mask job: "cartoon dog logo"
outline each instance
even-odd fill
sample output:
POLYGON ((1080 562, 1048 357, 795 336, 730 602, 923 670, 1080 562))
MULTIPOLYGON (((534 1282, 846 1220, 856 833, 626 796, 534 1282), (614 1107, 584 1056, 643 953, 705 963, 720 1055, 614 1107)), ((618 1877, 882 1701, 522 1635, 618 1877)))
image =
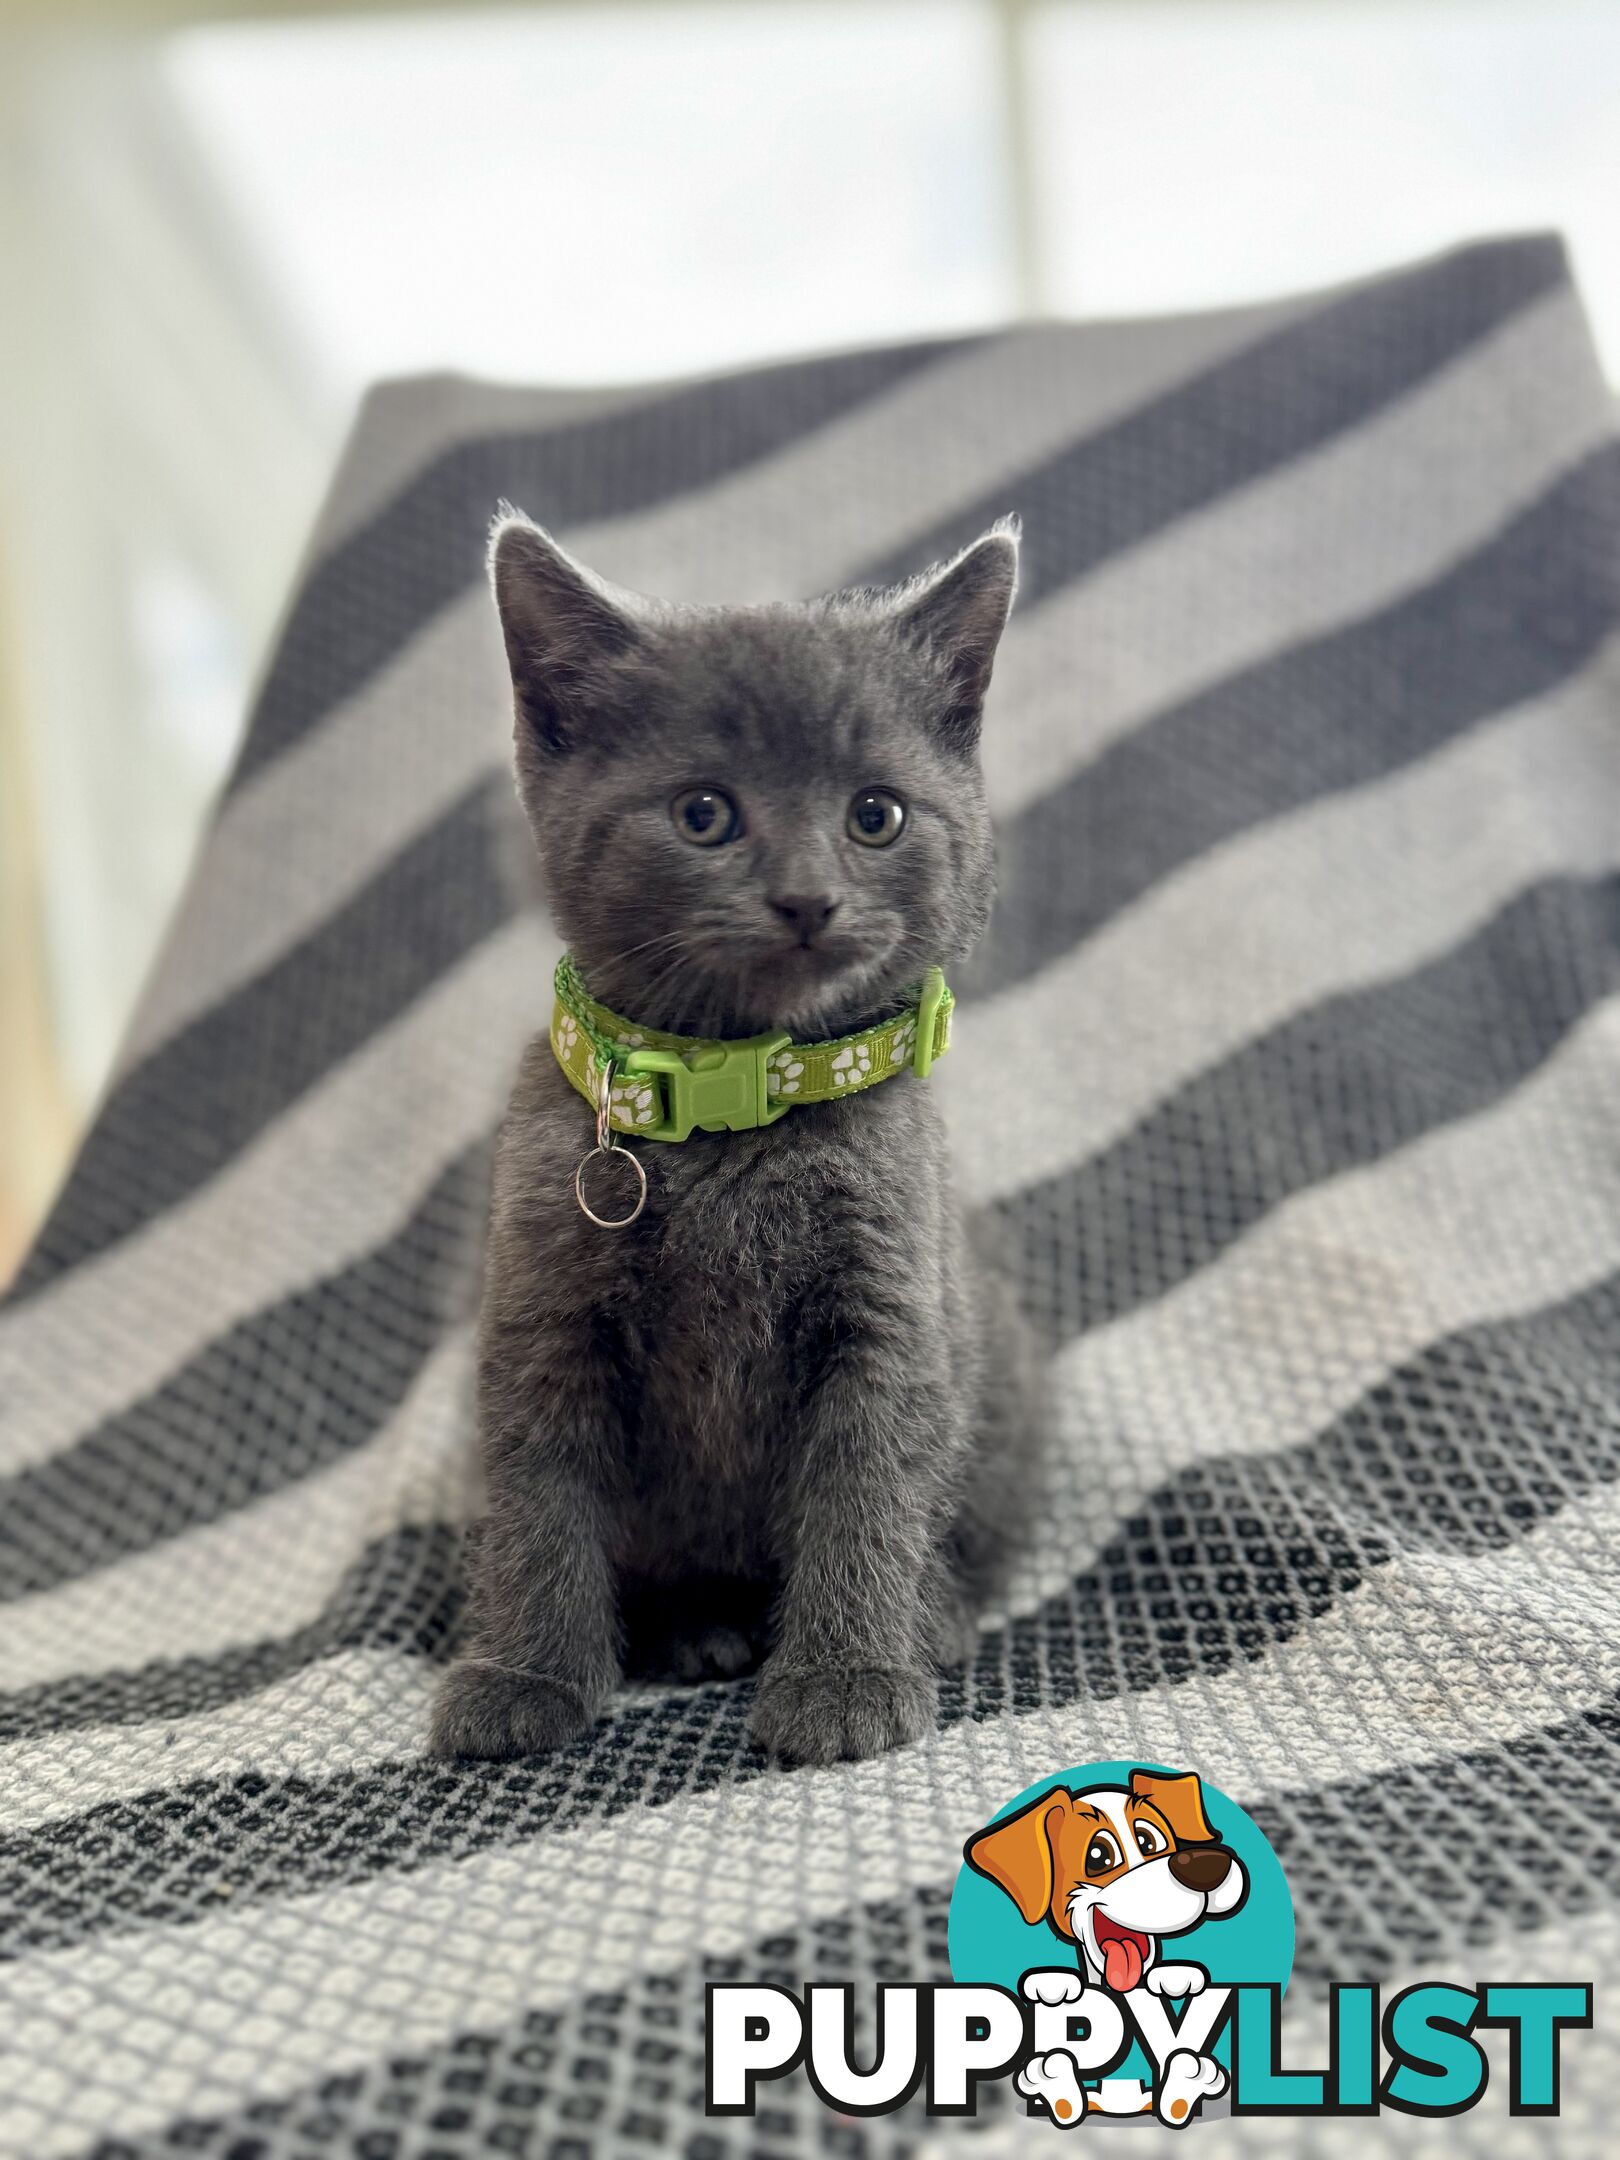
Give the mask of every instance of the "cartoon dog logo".
MULTIPOLYGON (((1027 1974, 1024 1991, 1033 2002, 1079 2001, 1088 1983, 1123 1997, 1142 1987, 1154 1996, 1180 1998, 1202 1993, 1210 1976, 1199 1964, 1161 1960, 1162 1943, 1239 1910, 1249 1889, 1242 1863, 1219 1839, 1206 1815, 1199 1776, 1132 1769, 1126 1786, 1099 1785, 1077 1792, 1053 1787, 1015 1814, 974 1835, 964 1850, 968 1864, 1007 1893, 1028 1925, 1044 1920, 1060 1940, 1080 1953, 1078 1970, 1027 1974)), ((1017 2082, 1027 2097, 1042 2101, 1059 2122, 1072 2122, 1087 2112, 1140 2112, 1154 2105, 1133 2081, 1111 2080, 1082 2100, 1072 2059, 1061 2049, 1033 2060, 1017 2082)), ((1183 2048, 1171 2057, 1157 2095, 1160 2117, 1180 2126, 1201 2099, 1216 2097, 1226 2086, 1226 2073, 1213 2059, 1183 2048)))

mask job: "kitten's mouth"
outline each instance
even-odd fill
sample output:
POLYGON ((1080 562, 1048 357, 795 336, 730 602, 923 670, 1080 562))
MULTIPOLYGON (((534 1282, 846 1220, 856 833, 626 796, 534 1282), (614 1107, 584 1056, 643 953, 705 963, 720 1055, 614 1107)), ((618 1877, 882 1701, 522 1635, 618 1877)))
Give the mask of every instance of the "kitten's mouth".
POLYGON ((775 948, 762 964, 766 966, 780 966, 783 962, 823 973, 836 972, 852 964, 862 956, 862 947, 857 939, 847 934, 822 934, 811 937, 803 937, 775 948))
POLYGON ((855 1021, 853 1016, 864 1012, 873 980, 880 977, 887 957, 849 932, 823 934, 808 946, 800 941, 762 944, 749 955, 750 1005, 763 1016, 762 1026, 785 1028, 794 1033, 838 1032, 855 1021))
POLYGON ((843 930, 821 934, 810 944, 762 935, 713 935, 689 953, 690 972, 677 994, 650 1004, 637 1002, 633 986, 625 986, 620 1007, 646 1024, 686 1034, 726 1037, 783 1029, 803 1039, 840 1033, 882 1016, 887 1004, 902 1002, 900 987, 887 999, 888 979, 900 964, 895 941, 879 936, 877 942, 843 930))
POLYGON ((755 956, 751 968, 757 999, 769 1009, 777 1025, 799 1025, 808 1013, 824 1014, 830 1001, 858 995, 874 971, 874 954, 856 938, 847 934, 820 938, 812 944, 796 943, 771 947, 755 956))

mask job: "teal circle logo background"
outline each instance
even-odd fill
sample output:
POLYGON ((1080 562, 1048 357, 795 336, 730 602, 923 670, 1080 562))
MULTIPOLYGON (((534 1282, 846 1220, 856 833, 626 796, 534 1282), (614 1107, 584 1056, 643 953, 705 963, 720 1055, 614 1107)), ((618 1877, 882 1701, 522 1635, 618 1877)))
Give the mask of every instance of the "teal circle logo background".
MULTIPOLYGON (((1244 1810, 1213 1784, 1201 1778, 1206 1813, 1222 1844, 1235 1853, 1246 1871, 1248 1891, 1242 1907, 1230 1916, 1209 1918, 1184 1934, 1160 1939, 1163 1962, 1194 1962, 1207 1970, 1212 1984, 1274 1983, 1285 1987, 1292 1967, 1296 1935, 1292 1902, 1281 1864, 1261 1831, 1244 1810)), ((948 1953, 955 1981, 992 1983, 1016 1992, 1022 1975, 1033 1968, 1079 1968, 1079 1950, 1045 1923, 1026 1924, 1010 1896, 963 1861, 952 1896, 948 1924, 948 1953)), ((1133 1769, 1180 1775, 1173 1767, 1132 1758, 1084 1765, 1044 1777, 1012 1798, 991 1820, 998 1823, 1054 1788, 1063 1787, 1077 1795, 1094 1786, 1126 1786, 1133 1769)), ((1138 2045, 1113 2074, 1150 2079, 1152 2068, 1138 2045)), ((1229 2068, 1229 2027, 1211 2050, 1229 2068)))

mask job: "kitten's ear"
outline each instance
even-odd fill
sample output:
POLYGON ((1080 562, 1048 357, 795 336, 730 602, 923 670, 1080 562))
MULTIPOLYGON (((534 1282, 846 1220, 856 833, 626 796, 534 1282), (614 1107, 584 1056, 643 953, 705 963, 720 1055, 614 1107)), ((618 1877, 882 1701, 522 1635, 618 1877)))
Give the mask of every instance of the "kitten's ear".
POLYGON ((967 753, 977 744, 984 700, 997 647, 1009 615, 1017 587, 1020 525, 1015 515, 1004 518, 959 555, 898 595, 896 621, 904 634, 939 654, 947 663, 955 695, 941 722, 941 731, 952 746, 967 753))
POLYGON ((568 749, 586 733, 607 669, 632 649, 638 637, 635 599, 611 586, 571 558, 549 534, 511 506, 502 503, 492 525, 489 544, 489 571, 512 678, 517 715, 544 749, 568 749))

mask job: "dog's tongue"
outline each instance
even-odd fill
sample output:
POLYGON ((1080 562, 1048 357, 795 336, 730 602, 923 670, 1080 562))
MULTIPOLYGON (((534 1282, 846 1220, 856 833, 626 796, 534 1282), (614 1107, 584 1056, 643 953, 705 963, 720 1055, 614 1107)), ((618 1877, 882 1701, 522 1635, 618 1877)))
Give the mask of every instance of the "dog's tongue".
POLYGON ((1142 1952, 1136 1940, 1115 1937, 1107 1941, 1104 1950, 1104 1975, 1107 1986, 1114 1992, 1124 1994, 1135 1988, 1141 1976, 1143 1965, 1142 1952))

